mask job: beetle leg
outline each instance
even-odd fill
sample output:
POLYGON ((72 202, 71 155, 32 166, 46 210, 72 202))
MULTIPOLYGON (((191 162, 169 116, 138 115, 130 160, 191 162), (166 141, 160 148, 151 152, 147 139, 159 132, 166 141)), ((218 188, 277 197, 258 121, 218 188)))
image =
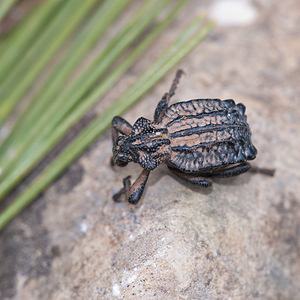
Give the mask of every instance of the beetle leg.
POLYGON ((245 162, 229 168, 219 171, 213 173, 208 176, 217 177, 227 177, 236 176, 243 173, 247 172, 250 168, 251 167, 249 163, 245 162))
POLYGON ((183 73, 183 72, 180 68, 176 73, 176 75, 174 79, 170 88, 169 92, 164 94, 162 98, 158 104, 155 110, 154 117, 154 122, 160 122, 160 121, 164 114, 167 108, 168 108, 169 102, 172 96, 176 95, 175 94, 176 89, 179 83, 179 81, 183 73))
POLYGON ((155 110, 154 117, 154 122, 160 122, 162 117, 164 114, 164 113, 168 107, 167 101, 168 93, 165 93, 164 95, 158 104, 155 110))
POLYGON ((199 185, 203 187, 209 187, 213 184, 212 183, 210 180, 195 174, 184 173, 179 170, 168 166, 169 169, 178 177, 185 181, 190 182, 188 183, 199 185))
POLYGON ((184 71, 180 69, 178 70, 177 70, 176 74, 171 86, 168 94, 169 96, 167 100, 169 101, 171 97, 175 95, 175 92, 178 86, 180 79, 184 72, 182 72, 184 71))
POLYGON ((118 116, 115 116, 112 121, 112 137, 114 145, 118 137, 119 133, 121 133, 125 135, 129 135, 131 133, 132 129, 132 125, 130 124, 124 119, 118 116))
POLYGON ((255 173, 257 173, 269 176, 274 176, 276 171, 275 169, 263 168, 251 166, 250 171, 250 172, 255 173))
POLYGON ((127 199, 129 203, 133 204, 137 204, 141 197, 143 192, 150 173, 150 171, 148 170, 143 170, 142 172, 133 184, 131 184, 130 177, 130 176, 127 177, 123 179, 123 183, 124 187, 117 193, 113 196, 113 200, 117 202, 122 194, 125 193, 127 199))

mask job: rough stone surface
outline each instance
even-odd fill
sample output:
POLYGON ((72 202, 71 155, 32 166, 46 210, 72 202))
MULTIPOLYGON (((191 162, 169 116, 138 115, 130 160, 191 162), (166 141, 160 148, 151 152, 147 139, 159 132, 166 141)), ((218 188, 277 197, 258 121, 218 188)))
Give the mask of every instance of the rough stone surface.
MULTIPOLYGON (((296 0, 277 1, 258 0, 245 2, 257 13, 251 24, 218 25, 211 36, 180 64, 186 73, 174 100, 204 97, 234 98, 247 106, 248 119, 253 132, 253 141, 258 150, 258 156, 253 165, 277 169, 273 178, 249 173, 230 179, 217 179, 212 189, 206 190, 188 185, 169 175, 165 167, 160 167, 152 173, 143 198, 138 207, 124 203, 116 204, 111 201, 112 193, 121 187, 122 178, 128 175, 137 176, 140 167, 133 165, 113 171, 109 164, 111 153, 110 133, 106 132, 54 185, 0 234, 0 299, 7 299, 173 299, 299 299, 300 292, 300 153, 299 69, 300 65, 300 3, 296 0)), ((166 36, 148 54, 143 61, 127 73, 126 77, 113 92, 118 93, 139 74, 145 64, 151 62, 189 20, 202 11, 209 11, 213 1, 195 1, 190 2, 166 36)), ((173 76, 173 71, 163 80, 137 105, 124 116, 132 123, 140 116, 151 118, 157 101, 168 88, 173 76)))

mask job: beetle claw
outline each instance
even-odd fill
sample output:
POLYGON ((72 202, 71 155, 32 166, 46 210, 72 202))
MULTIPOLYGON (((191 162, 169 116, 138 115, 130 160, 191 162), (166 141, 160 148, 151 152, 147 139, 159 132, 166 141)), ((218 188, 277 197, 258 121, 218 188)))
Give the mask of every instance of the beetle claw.
POLYGON ((115 193, 112 198, 114 202, 121 202, 121 197, 123 193, 124 195, 125 190, 124 192, 124 188, 122 188, 119 192, 115 193))

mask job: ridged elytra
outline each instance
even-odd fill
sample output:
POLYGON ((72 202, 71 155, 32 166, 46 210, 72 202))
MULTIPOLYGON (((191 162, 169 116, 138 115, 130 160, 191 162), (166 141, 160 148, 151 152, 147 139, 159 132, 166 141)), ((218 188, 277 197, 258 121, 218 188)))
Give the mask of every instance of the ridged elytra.
POLYGON ((112 124, 113 156, 111 163, 123 167, 132 161, 138 163, 144 169, 132 185, 129 176, 123 179, 123 188, 112 197, 116 202, 124 192, 127 199, 132 205, 138 202, 142 194, 149 175, 152 170, 162 163, 166 164, 172 172, 185 181, 205 187, 210 187, 212 183, 209 177, 221 177, 234 176, 246 172, 250 167, 249 160, 255 159, 257 151, 251 141, 251 133, 245 113, 245 107, 242 103, 236 104, 234 100, 206 99, 196 99, 183 102, 179 102, 169 106, 170 98, 174 95, 181 76, 183 72, 179 69, 168 93, 163 96, 156 108, 153 121, 141 117, 132 125, 119 116, 114 117, 112 124))

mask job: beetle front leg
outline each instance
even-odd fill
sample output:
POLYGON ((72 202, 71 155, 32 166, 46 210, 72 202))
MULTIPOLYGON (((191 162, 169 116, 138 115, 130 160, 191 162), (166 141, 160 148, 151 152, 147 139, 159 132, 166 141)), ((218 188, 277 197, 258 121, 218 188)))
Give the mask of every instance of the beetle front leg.
POLYGON ((120 197, 124 192, 129 203, 133 204, 137 204, 141 197, 148 179, 150 172, 149 170, 143 170, 142 172, 133 184, 131 184, 130 177, 131 176, 127 176, 127 177, 123 179, 123 183, 124 187, 117 193, 113 196, 113 200, 117 202, 118 202, 120 197))
POLYGON ((131 133, 132 129, 132 125, 124 119, 118 116, 115 116, 112 121, 112 137, 113 143, 114 145, 118 137, 119 133, 121 133, 125 135, 129 135, 131 133))
POLYGON ((170 88, 169 92, 164 94, 164 95, 158 104, 155 110, 154 117, 154 122, 160 122, 163 116, 169 105, 169 102, 172 96, 174 96, 181 77, 184 72, 180 69, 178 71, 177 69, 176 75, 174 79, 170 88))

